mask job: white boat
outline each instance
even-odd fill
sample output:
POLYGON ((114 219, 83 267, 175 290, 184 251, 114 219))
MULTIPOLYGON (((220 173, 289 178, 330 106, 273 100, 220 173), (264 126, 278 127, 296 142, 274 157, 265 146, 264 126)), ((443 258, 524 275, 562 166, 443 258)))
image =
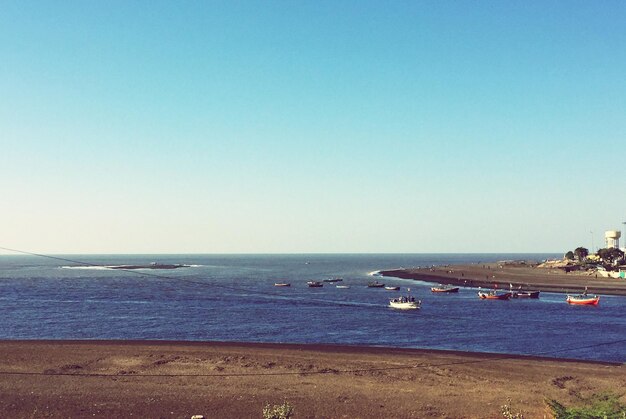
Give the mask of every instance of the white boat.
POLYGON ((348 289, 351 287, 348 285, 336 285, 336 288, 343 289, 348 289))
POLYGON ((389 306, 392 308, 405 310, 414 309, 419 309, 421 305, 421 301, 417 300, 413 297, 409 295, 410 296, 404 296, 397 298, 390 299, 389 306))

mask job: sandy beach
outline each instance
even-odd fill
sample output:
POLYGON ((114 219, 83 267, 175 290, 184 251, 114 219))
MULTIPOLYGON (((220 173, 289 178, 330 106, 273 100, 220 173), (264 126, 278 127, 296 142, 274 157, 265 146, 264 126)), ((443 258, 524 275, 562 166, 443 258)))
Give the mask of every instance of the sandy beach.
POLYGON ((567 273, 559 269, 540 268, 521 264, 516 265, 493 263, 458 265, 444 267, 399 269, 386 270, 379 272, 385 276, 421 280, 429 282, 451 284, 475 287, 486 287, 490 288, 497 284, 499 288, 509 288, 510 283, 516 288, 520 286, 524 289, 554 292, 582 292, 587 286, 590 293, 617 295, 626 295, 626 279, 606 278, 585 272, 573 272, 567 273))
POLYGON ((286 400, 295 406, 295 418, 336 418, 425 417, 472 418, 499 417, 500 407, 510 399, 515 410, 523 411, 528 417, 543 417, 547 412, 544 400, 548 398, 569 404, 577 403, 580 397, 626 387, 626 372, 623 365, 488 354, 419 350, 342 346, 132 341, 1 341, 0 346, 0 417, 70 417, 74 418, 113 417, 187 418, 199 413, 208 418, 260 418, 264 403, 279 404, 286 400))

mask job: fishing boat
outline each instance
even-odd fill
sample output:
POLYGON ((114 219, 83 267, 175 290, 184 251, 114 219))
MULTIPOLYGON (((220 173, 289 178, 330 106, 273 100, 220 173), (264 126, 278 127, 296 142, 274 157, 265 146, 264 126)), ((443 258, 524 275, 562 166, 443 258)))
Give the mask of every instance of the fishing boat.
POLYGON ((522 286, 520 285, 515 291, 513 288, 513 284, 509 284, 510 288, 511 289, 509 289, 512 294, 512 298, 527 298, 538 299, 539 297, 540 291, 532 291, 522 290, 522 286))
POLYGON ((397 291, 401 289, 400 288, 399 286, 385 286, 384 288, 387 290, 393 291, 397 291))
POLYGON ((386 285, 383 283, 381 283, 377 281, 372 281, 367 284, 367 287, 372 288, 382 288, 386 285))
POLYGON ((540 291, 513 291, 512 294, 512 298, 527 298, 538 299, 540 294, 540 291))
POLYGON ((290 287, 291 285, 290 283, 282 282, 281 282, 274 283, 274 286, 277 287, 290 287))
POLYGON ((307 284, 308 287, 323 287, 323 282, 315 281, 308 281, 307 284))
POLYGON ((459 291, 459 287, 455 287, 451 285, 445 285, 439 284, 438 286, 432 287, 431 288, 431 292, 436 293, 458 293, 459 291))
POLYGON ((389 306, 391 308, 405 310, 419 309, 421 306, 421 300, 415 300, 414 297, 402 297, 390 299, 389 306))
POLYGON ((348 289, 351 287, 348 285, 336 285, 336 288, 341 289, 348 289))
POLYGON ((601 296, 595 295, 588 295, 585 290, 584 294, 574 295, 567 295, 566 301, 570 304, 579 305, 598 305, 601 296))
POLYGON ((343 281, 343 278, 332 278, 328 279, 324 279, 323 282, 328 283, 332 283, 339 282, 343 281))
POLYGON ((498 292, 497 290, 483 291, 479 290, 478 292, 478 296, 480 299, 497 300, 508 300, 512 297, 512 293, 510 292, 498 292))
POLYGON ((421 301, 416 299, 410 295, 410 288, 407 289, 408 292, 406 296, 402 296, 397 298, 390 299, 389 303, 389 307, 391 308, 403 310, 413 310, 421 308, 421 301))

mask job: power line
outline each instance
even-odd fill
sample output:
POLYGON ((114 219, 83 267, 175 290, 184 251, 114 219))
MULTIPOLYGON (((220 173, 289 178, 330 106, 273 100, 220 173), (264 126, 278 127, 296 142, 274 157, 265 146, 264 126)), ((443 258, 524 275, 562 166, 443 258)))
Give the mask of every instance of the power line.
MULTIPOLYGON (((227 289, 232 291, 274 298, 286 299, 290 301, 295 301, 300 304, 317 306, 321 305, 332 306, 340 306, 363 309, 367 308, 372 309, 381 308, 380 306, 367 303, 357 303, 317 299, 290 295, 288 296, 283 293, 269 292, 239 287, 222 283, 218 284, 209 282, 199 281, 182 277, 177 277, 136 270, 120 268, 116 267, 114 270, 133 274, 145 277, 145 276, 188 283, 205 287, 227 289)), ((0 249, 17 253, 67 262, 95 268, 109 268, 106 265, 98 264, 57 256, 48 255, 44 254, 0 246, 0 249)), ((420 317, 465 321, 468 318, 461 316, 444 315, 439 313, 427 313, 422 310, 419 314, 420 317)))
MULTIPOLYGON (((254 294, 274 298, 278 297, 288 299, 291 301, 297 300, 299 303, 317 305, 321 304, 337 306, 347 306, 353 308, 378 308, 379 306, 366 304, 368 303, 357 304, 345 302, 306 298, 297 296, 288 296, 281 294, 243 288, 225 284, 216 284, 208 282, 198 281, 181 277, 176 277, 148 272, 140 272, 131 269, 117 268, 115 270, 134 274, 142 276, 149 276, 161 279, 173 280, 208 287, 217 287, 250 294, 254 294)), ((105 265, 97 264, 56 256, 47 255, 0 246, 0 249, 28 255, 62 261, 92 267, 108 267, 105 265)), ((626 339, 571 348, 567 348, 544 352, 540 352, 536 355, 548 355, 552 354, 596 347, 626 342, 626 339)), ((453 320, 467 320, 465 317, 426 313, 421 312, 419 316, 439 319, 443 318, 453 320)), ((296 373, 267 373, 259 375, 302 374, 308 374, 327 373, 325 372, 298 372, 296 373)), ((196 375, 199 376, 230 376, 222 374, 209 374, 207 375, 196 375)), ((412 368, 416 368, 411 366, 404 366, 390 369, 412 368)), ((58 373, 58 375, 78 375, 70 373, 58 373)), ((505 356, 497 359, 509 359, 511 356, 505 356)), ((357 372, 356 370, 352 371, 347 370, 339 372, 357 372)), ((51 375, 42 373, 34 373, 32 374, 51 375)), ((102 376, 112 376, 114 375, 102 374, 102 376)), ((195 375, 179 375, 182 376, 197 376, 195 375)), ((0 371, 0 374, 10 373, 0 371)), ((384 368, 371 370, 384 370, 384 368)), ((470 364, 476 361, 469 361, 470 364)), ((511 355, 514 357, 518 355, 511 355)))
MULTIPOLYGON (((120 268, 115 268, 115 271, 127 272, 133 274, 141 276, 147 276, 162 279, 174 280, 179 282, 183 282, 208 287, 217 287, 243 293, 267 296, 273 298, 278 297, 283 298, 287 298, 292 301, 296 300, 301 303, 310 305, 321 304, 337 306, 360 307, 368 306, 364 304, 357 305, 353 303, 306 298, 297 296, 291 296, 287 297, 283 294, 274 293, 256 290, 252 290, 225 284, 218 284, 207 282, 198 281, 186 278, 170 276, 148 272, 139 272, 135 270, 120 268)), ((0 246, 0 249, 22 254, 78 264, 90 267, 103 268, 107 268, 107 265, 96 264, 57 256, 53 256, 0 246)))
MULTIPOLYGON (((0 249, 26 255, 34 256, 78 264, 85 266, 99 268, 108 268, 108 266, 104 265, 70 259, 61 257, 42 254, 26 251, 4 247, 0 245, 0 249)), ((144 272, 139 272, 135 270, 120 268, 115 268, 116 271, 126 272, 142 276, 150 276, 167 279, 176 279, 176 278, 167 276, 144 272)))

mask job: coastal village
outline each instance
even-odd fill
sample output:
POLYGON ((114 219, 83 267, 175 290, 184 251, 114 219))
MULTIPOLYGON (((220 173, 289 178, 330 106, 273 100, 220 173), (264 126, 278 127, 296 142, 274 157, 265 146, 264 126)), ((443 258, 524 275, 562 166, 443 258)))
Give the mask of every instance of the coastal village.
POLYGON ((418 280, 458 286, 473 287, 492 289, 509 289, 532 290, 569 294, 574 293, 590 293, 612 295, 626 295, 626 249, 620 247, 621 232, 616 230, 605 231, 605 242, 603 247, 593 252, 582 246, 566 252, 561 259, 537 261, 525 260, 510 260, 460 265, 404 268, 381 271, 380 274, 384 276, 418 280))
POLYGON ((581 271, 591 275, 598 275, 602 277, 619 278, 626 278, 626 248, 620 248, 621 231, 613 230, 605 231, 605 247, 598 249, 595 253, 591 253, 586 247, 580 247, 566 252, 562 260, 551 261, 547 261, 537 266, 543 268, 550 268, 561 269, 565 272, 581 271))

